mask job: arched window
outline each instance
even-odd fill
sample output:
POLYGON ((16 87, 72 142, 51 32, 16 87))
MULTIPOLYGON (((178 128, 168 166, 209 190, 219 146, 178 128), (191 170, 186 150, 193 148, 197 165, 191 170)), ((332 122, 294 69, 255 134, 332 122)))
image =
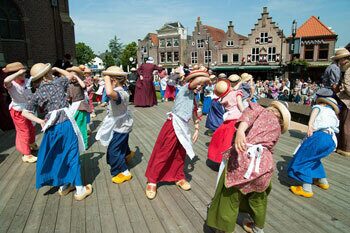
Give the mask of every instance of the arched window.
POLYGON ((23 27, 21 19, 21 16, 19 11, 15 4, 10 0, 0 0, 0 37, 3 39, 23 39, 23 27))

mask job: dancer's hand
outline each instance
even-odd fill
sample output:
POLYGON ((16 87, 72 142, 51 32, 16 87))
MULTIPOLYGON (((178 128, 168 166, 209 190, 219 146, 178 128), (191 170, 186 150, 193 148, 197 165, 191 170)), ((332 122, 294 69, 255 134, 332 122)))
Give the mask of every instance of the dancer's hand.
POLYGON ((140 76, 140 80, 142 81, 143 80, 143 76, 141 74, 140 76))
POLYGON ((237 130, 235 140, 235 148, 237 152, 244 152, 246 149, 246 138, 245 133, 240 130, 237 130))
POLYGON ((44 127, 46 123, 46 121, 41 119, 40 119, 39 123, 41 126, 41 128, 45 128, 44 127))
POLYGON ((199 130, 197 129, 196 128, 192 137, 193 144, 194 143, 198 140, 199 134, 199 130))
POLYGON ((313 131, 314 131, 313 127, 308 127, 307 134, 308 138, 309 137, 313 135, 313 131))

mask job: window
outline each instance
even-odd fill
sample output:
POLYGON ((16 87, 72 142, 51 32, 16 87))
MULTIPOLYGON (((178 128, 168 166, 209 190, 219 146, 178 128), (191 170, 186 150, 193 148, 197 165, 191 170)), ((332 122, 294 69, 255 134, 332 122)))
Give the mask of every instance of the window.
POLYGON ((318 59, 321 60, 327 60, 328 58, 329 44, 320 44, 319 47, 318 59))
POLYGON ((259 48, 252 48, 251 59, 252 62, 256 62, 259 61, 259 48))
POLYGON ((222 63, 228 63, 228 55, 226 54, 222 54, 222 63))
POLYGON ((23 28, 20 14, 17 8, 12 1, 5 1, 5 3, 0 3, 0 38, 7 39, 23 39, 23 28))
POLYGON ((262 32, 260 35, 260 43, 268 43, 268 33, 266 32, 262 32))
POLYGON ((167 39, 166 42, 166 47, 172 47, 172 39, 167 39))
POLYGON ((233 54, 232 61, 234 62, 238 62, 239 60, 239 54, 233 54))
POLYGON ((167 58, 166 62, 169 63, 171 63, 173 61, 172 58, 172 52, 167 52, 167 58))
POLYGON ((179 39, 178 38, 174 38, 173 42, 173 46, 176 47, 180 46, 179 45, 179 39))
POLYGON ((142 51, 145 55, 147 52, 147 47, 142 47, 142 51))
POLYGON ((313 60, 314 54, 314 45, 305 45, 305 49, 304 58, 306 60, 313 60))
POLYGON ((193 64, 197 64, 198 62, 198 53, 196 52, 192 52, 191 55, 191 63, 193 64))
POLYGON ((165 53, 163 52, 161 53, 160 54, 160 61, 161 63, 165 63, 166 62, 165 57, 165 53))
POLYGON ((160 46, 158 47, 164 48, 165 46, 165 39, 161 39, 160 42, 160 46))
POLYGON ((226 45, 229 47, 234 46, 234 41, 230 40, 229 41, 228 40, 226 45))
POLYGON ((174 52, 174 62, 178 62, 179 60, 179 52, 174 52))
POLYGON ((269 47, 268 50, 268 60, 269 62, 273 62, 276 61, 276 47, 269 47))
POLYGON ((203 48, 204 46, 204 39, 199 39, 201 40, 197 40, 197 48, 203 48))
POLYGON ((210 50, 206 50, 205 52, 204 59, 204 63, 210 63, 212 60, 212 51, 210 50))

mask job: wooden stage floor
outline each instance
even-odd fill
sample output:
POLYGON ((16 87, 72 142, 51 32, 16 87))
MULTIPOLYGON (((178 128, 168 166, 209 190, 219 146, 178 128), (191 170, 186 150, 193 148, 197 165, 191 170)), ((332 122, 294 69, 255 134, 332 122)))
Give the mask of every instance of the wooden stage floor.
MULTIPOLYGON (((156 137, 166 118, 165 114, 171 109, 172 103, 160 103, 157 107, 149 108, 137 108, 131 107, 134 117, 134 126, 130 138, 130 147, 138 152, 131 164, 131 171, 134 177, 131 181, 120 185, 112 184, 111 178, 105 156, 106 148, 94 140, 96 131, 106 113, 101 108, 97 108, 98 115, 93 121, 93 133, 90 139, 90 148, 81 157, 83 178, 85 183, 92 183, 94 190, 93 194, 85 200, 80 202, 75 201, 72 194, 65 197, 59 197, 56 188, 46 187, 36 191, 35 186, 35 165, 23 163, 18 152, 14 148, 14 131, 9 131, 0 135, 0 233, 7 232, 63 232, 89 232, 93 233, 104 232, 143 232, 160 232, 213 232, 204 225, 206 217, 207 206, 213 195, 217 173, 206 166, 207 145, 211 138, 203 134, 205 120, 201 123, 200 138, 193 148, 198 156, 193 162, 187 162, 186 173, 193 189, 187 192, 182 191, 173 184, 166 184, 159 187, 157 198, 151 201, 146 198, 144 192, 146 181, 144 174, 156 137)), ((264 231, 273 233, 294 232, 326 233, 350 232, 350 159, 334 154, 323 160, 331 186, 329 190, 325 191, 314 187, 314 197, 310 199, 295 196, 287 189, 291 182, 286 173, 286 168, 292 154, 303 134, 294 130, 282 136, 275 151, 275 160, 277 168, 273 177, 273 188, 269 198, 267 221, 264 231)), ((238 224, 235 232, 245 232, 238 224)), ((38 134, 39 143, 42 135, 38 134)))

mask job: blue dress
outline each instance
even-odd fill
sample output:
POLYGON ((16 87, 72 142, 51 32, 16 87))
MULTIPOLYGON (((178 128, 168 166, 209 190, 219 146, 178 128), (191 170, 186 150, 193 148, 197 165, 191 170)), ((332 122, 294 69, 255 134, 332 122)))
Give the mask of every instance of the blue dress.
POLYGON ((212 99, 211 106, 209 112, 207 116, 206 123, 206 128, 207 128, 214 131, 223 123, 223 115, 225 112, 224 108, 221 104, 221 103, 214 99, 213 101, 212 99))
POLYGON ((339 122, 336 115, 333 110, 329 107, 316 105, 312 108, 318 108, 320 112, 318 114, 312 127, 316 130, 310 137, 305 138, 301 143, 299 149, 295 153, 292 159, 289 164, 287 172, 288 172, 288 176, 298 181, 311 184, 313 183, 313 179, 326 178, 326 174, 324 168, 322 164, 321 159, 326 157, 334 151, 336 147, 336 140, 333 140, 334 132, 337 133, 338 132, 339 122))

